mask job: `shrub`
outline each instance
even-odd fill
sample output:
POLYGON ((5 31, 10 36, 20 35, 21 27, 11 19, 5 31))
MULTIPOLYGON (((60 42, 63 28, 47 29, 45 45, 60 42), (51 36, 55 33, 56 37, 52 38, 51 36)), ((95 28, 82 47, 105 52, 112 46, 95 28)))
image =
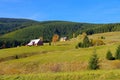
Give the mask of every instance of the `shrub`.
POLYGON ((94 70, 99 69, 99 59, 95 51, 94 53, 90 59, 88 67, 90 68, 88 69, 94 70))
POLYGON ((106 59, 110 60, 114 60, 114 56, 113 58, 111 51, 109 50, 106 55, 106 59))
POLYGON ((79 47, 80 46, 76 45, 75 48, 78 49, 79 47))
POLYGON ((19 59, 19 56, 17 55, 16 54, 15 59, 19 59))
POLYGON ((119 59, 120 61, 120 45, 119 45, 116 50, 115 57, 115 59, 119 59))
POLYGON ((83 43, 81 42, 79 42, 78 45, 78 47, 83 47, 83 43))
POLYGON ((101 39, 105 39, 105 37, 103 36, 101 36, 101 39))
POLYGON ((77 45, 77 46, 82 48, 86 48, 91 46, 91 43, 88 37, 86 35, 83 39, 83 42, 79 42, 77 45))
POLYGON ((49 42, 49 46, 51 46, 51 42, 49 42))
POLYGON ((102 40, 98 39, 94 40, 91 40, 92 47, 93 46, 105 45, 105 44, 102 40))

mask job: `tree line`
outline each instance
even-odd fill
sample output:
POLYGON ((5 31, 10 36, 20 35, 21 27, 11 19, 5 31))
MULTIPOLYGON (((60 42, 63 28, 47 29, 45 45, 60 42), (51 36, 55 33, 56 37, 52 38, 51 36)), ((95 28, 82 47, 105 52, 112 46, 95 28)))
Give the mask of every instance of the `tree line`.
MULTIPOLYGON (((71 22, 61 21, 48 21, 46 22, 41 22, 34 24, 26 23, 24 24, 28 26, 29 27, 24 27, 21 29, 18 28, 18 30, 11 32, 13 33, 9 33, 6 35, 4 35, 0 37, 0 42, 2 43, 1 39, 3 39, 7 42, 10 43, 8 42, 13 42, 14 45, 14 41, 16 41, 20 42, 20 46, 21 45, 24 43, 26 43, 32 39, 39 38, 39 37, 43 37, 43 41, 46 42, 51 42, 52 40, 52 38, 54 34, 58 34, 60 38, 61 37, 67 36, 69 39, 73 37, 73 32, 75 36, 75 37, 80 34, 84 32, 85 32, 89 35, 97 33, 109 32, 116 31, 120 31, 120 25, 119 23, 113 24, 96 24, 80 23, 71 22)), ((7 29, 9 30, 12 28, 7 29)), ((89 46, 87 45, 86 45, 84 46, 89 46)), ((86 40, 87 42, 87 37, 86 40)))
POLYGON ((93 34, 98 33, 111 32, 116 31, 120 31, 120 24, 118 23, 114 24, 105 24, 97 25, 98 27, 93 28, 85 30, 86 33, 90 35, 93 34))
POLYGON ((21 19, 7 18, 0 18, 0 35, 2 35, 16 30, 30 26, 34 24, 34 25, 38 23, 37 21, 26 19, 21 19))
POLYGON ((7 48, 16 47, 25 45, 27 45, 25 44, 29 42, 25 40, 20 40, 8 39, 0 39, 0 49, 7 48))

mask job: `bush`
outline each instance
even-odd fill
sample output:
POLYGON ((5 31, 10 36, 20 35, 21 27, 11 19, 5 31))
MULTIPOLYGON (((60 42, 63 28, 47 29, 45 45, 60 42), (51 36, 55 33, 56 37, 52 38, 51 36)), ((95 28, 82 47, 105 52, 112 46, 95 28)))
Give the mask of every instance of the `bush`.
POLYGON ((87 48, 91 46, 91 43, 88 37, 86 35, 83 40, 83 42, 80 42, 76 45, 79 47, 83 48, 87 48))
POLYGON ((89 66, 89 69, 94 70, 99 69, 99 57, 98 59, 97 55, 95 51, 94 53, 90 59, 89 64, 88 68, 89 66))
POLYGON ((120 44, 116 50, 115 57, 115 59, 119 59, 120 61, 120 44))
POLYGON ((106 55, 106 59, 110 60, 114 60, 115 59, 112 55, 111 51, 109 50, 106 55))
POLYGON ((78 47, 83 47, 83 43, 81 42, 79 42, 78 45, 78 47))
POLYGON ((98 39, 94 40, 92 38, 91 42, 92 46, 94 46, 105 45, 105 44, 102 40, 98 39))
POLYGON ((78 49, 79 47, 80 46, 76 45, 75 48, 78 49))
POLYGON ((16 54, 15 59, 19 59, 19 56, 17 55, 16 54))
POLYGON ((103 36, 101 36, 101 39, 105 39, 105 37, 103 36))

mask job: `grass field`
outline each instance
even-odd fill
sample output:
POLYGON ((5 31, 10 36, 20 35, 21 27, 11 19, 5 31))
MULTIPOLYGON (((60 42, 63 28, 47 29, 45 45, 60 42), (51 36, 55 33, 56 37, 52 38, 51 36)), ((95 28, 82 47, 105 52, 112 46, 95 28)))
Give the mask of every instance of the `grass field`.
POLYGON ((43 46, 36 46, 32 47, 24 46, 15 48, 3 49, 0 50, 0 60, 1 58, 0 67, 0 71, 1 77, 0 75, 0 80, 102 80, 100 79, 107 80, 119 80, 120 72, 120 62, 119 60, 115 60, 111 61, 105 59, 107 50, 111 50, 113 54, 114 55, 115 55, 115 51, 118 45, 120 45, 120 32, 113 32, 109 33, 105 33, 97 34, 89 36, 91 38, 96 38, 96 39, 102 36, 104 36, 105 37, 104 42, 107 44, 105 45, 87 48, 82 48, 76 49, 75 46, 79 41, 79 39, 77 38, 71 40, 66 42, 57 42, 54 46, 53 43, 50 47, 47 43, 43 46), (90 70, 87 68, 89 59, 93 53, 94 49, 96 49, 96 52, 98 55, 100 63, 100 70, 94 71, 90 70), (12 57, 16 57, 17 55, 17 59, 12 57))
POLYGON ((102 71, 104 70, 99 70, 95 71, 88 71, 74 72, 70 72, 62 73, 64 72, 60 73, 47 73, 35 74, 31 74, 23 75, 25 74, 17 75, 6 75, 0 76, 0 80, 119 80, 120 78, 120 70, 109 70, 111 71, 106 70, 102 71))

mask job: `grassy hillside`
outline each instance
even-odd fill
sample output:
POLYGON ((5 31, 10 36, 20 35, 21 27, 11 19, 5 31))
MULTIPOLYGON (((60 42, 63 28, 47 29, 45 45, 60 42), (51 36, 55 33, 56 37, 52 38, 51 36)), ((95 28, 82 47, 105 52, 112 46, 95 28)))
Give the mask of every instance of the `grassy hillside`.
POLYGON ((74 72, 70 73, 72 72, 60 73, 46 73, 42 74, 44 73, 40 74, 35 74, 21 75, 6 75, 0 76, 0 79, 5 80, 102 80, 100 79, 105 80, 119 80, 120 78, 120 70, 109 70, 111 71, 105 70, 99 70, 97 71, 88 71, 74 72))
POLYGON ((92 34, 94 35, 90 36, 90 38, 99 39, 97 38, 101 39, 99 38, 103 37, 106 38, 102 40, 106 43, 112 44, 110 43, 116 43, 120 41, 120 35, 119 37, 120 32, 105 32, 107 33, 96 34, 92 34))
POLYGON ((119 78, 120 72, 119 74, 120 66, 120 62, 119 60, 115 60, 111 61, 105 59, 107 50, 111 50, 113 54, 114 55, 115 55, 115 51, 117 47, 120 43, 120 32, 111 32, 107 33, 97 34, 89 36, 91 38, 96 38, 96 39, 102 36, 106 36, 105 37, 104 41, 106 41, 106 45, 94 47, 87 48, 83 48, 75 49, 75 45, 79 42, 79 38, 75 38, 70 40, 71 41, 63 42, 57 42, 56 44, 52 44, 50 47, 47 43, 43 46, 33 47, 29 47, 25 46, 21 47, 6 49, 4 49, 0 50, 0 60, 1 58, 0 67, 0 74, 4 74, 6 75, 1 75, 0 78, 4 80, 11 80, 15 79, 15 80, 19 79, 28 80, 26 79, 33 80, 57 80, 80 80, 78 79, 85 80, 102 80, 100 79, 107 80, 118 80, 120 77, 119 78), (95 48, 99 57, 100 65, 100 70, 94 71, 90 70, 89 71, 87 67, 90 56, 92 55, 95 48), (15 58, 10 58, 10 57, 14 57, 15 58), (7 59, 5 62, 4 59, 7 59), (16 57, 17 54, 17 59, 16 57), (24 57, 22 56, 25 55, 24 57), (3 58, 3 62, 2 60, 3 58))

